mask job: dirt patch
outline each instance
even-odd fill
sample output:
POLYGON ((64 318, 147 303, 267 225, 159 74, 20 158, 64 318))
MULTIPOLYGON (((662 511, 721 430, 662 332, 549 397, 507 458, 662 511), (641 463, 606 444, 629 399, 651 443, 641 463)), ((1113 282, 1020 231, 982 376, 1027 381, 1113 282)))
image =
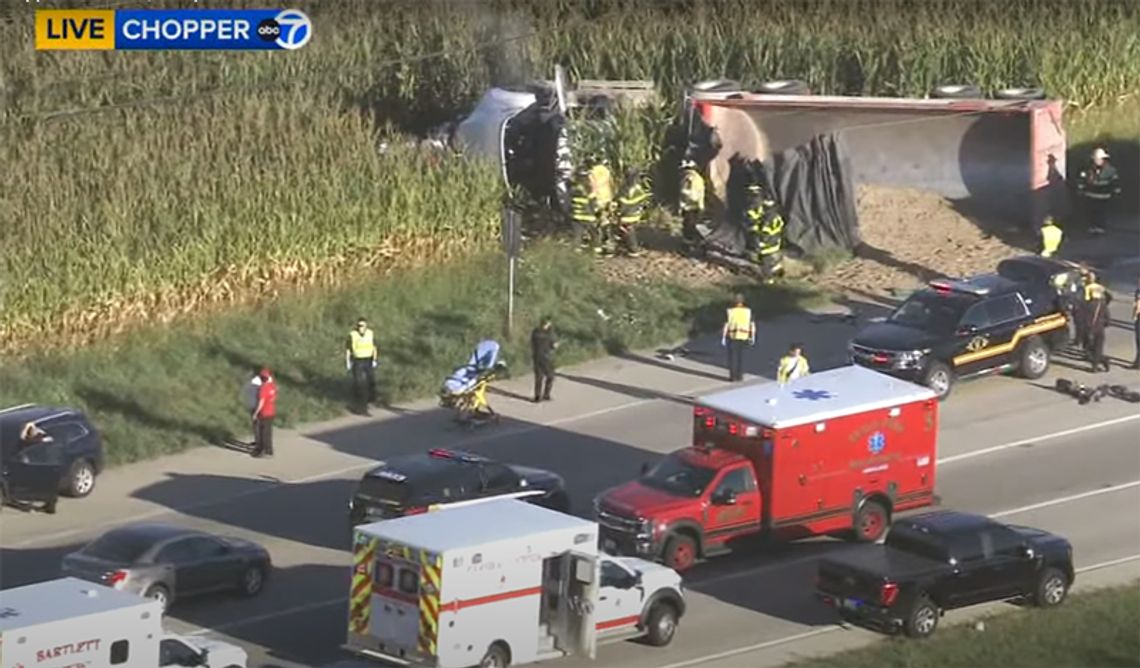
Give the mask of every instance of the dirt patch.
MULTIPOLYGON (((1001 259, 1026 252, 988 233, 937 194, 911 189, 860 186, 856 193, 863 243, 855 257, 822 262, 823 266, 813 272, 803 264, 790 262, 789 272, 823 288, 833 291, 886 297, 917 288, 933 279, 944 276, 960 277, 992 270, 1001 259)), ((689 283, 721 283, 732 275, 727 269, 680 257, 675 237, 654 230, 646 234, 649 251, 642 259, 616 258, 603 262, 603 271, 614 281, 679 280, 689 283)))

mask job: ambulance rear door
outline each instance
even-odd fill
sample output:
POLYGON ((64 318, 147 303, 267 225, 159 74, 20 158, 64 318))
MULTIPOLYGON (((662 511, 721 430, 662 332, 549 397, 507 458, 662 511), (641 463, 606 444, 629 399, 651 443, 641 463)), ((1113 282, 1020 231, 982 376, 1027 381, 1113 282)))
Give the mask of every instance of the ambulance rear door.
POLYGON ((596 630, 595 613, 599 595, 600 561, 596 555, 587 555, 575 552, 569 552, 570 558, 563 560, 562 582, 566 583, 566 595, 559 597, 559 612, 565 620, 569 643, 569 649, 576 654, 596 659, 596 630))

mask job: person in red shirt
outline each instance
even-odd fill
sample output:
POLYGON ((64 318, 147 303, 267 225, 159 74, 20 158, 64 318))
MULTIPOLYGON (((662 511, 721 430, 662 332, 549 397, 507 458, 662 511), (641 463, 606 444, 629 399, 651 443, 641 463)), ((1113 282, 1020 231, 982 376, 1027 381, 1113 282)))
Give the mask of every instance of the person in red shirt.
POLYGON ((254 438, 254 444, 252 452, 253 457, 273 456, 273 440, 272 436, 273 424, 276 412, 277 387, 276 382, 268 368, 262 368, 259 377, 261 381, 258 391, 257 404, 252 414, 254 438))

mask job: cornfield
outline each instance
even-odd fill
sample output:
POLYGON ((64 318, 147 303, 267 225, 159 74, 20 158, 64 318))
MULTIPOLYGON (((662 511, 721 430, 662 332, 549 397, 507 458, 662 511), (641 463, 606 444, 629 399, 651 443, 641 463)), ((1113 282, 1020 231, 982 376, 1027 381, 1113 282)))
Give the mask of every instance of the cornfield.
MULTIPOLYGON (((0 347, 54 321, 85 329, 104 317, 220 300, 216 294, 257 290, 282 276, 317 275, 324 263, 350 270, 346 257, 386 257, 378 248, 416 248, 412 262, 494 240, 500 194, 494 170, 451 156, 398 146, 383 154, 377 148, 390 129, 419 131, 463 113, 488 86, 550 77, 553 63, 564 63, 576 78, 654 79, 668 101, 692 81, 724 77, 750 84, 777 78, 803 78, 816 93, 923 96, 938 83, 973 83, 981 87, 1038 86, 1081 107, 1109 104, 1140 92, 1140 4, 1125 2, 825 0, 586 0, 449 2, 392 0, 380 11, 377 3, 295 2, 313 19, 315 39, 299 52, 152 52, 36 53, 30 49, 33 5, 11 4, 0 18, 0 133, 7 179, 0 193, 0 347)), ((638 162, 653 155, 657 121, 623 117, 615 123, 619 162, 638 162), (641 140, 626 133, 640 123, 641 140)), ((145 6, 192 6, 191 2, 158 1, 145 6)))

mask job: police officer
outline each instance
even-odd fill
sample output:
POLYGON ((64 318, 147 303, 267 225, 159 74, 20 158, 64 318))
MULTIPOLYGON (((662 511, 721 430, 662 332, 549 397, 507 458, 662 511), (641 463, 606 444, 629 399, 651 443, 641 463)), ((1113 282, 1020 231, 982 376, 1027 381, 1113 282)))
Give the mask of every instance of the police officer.
POLYGON ((722 346, 727 346, 729 375, 729 381, 734 382, 743 380, 743 353, 746 346, 755 345, 756 329, 751 310, 745 305, 743 295, 737 293, 734 300, 734 306, 728 309, 725 325, 722 330, 722 346))
POLYGON ((1084 202, 1089 233, 1095 235, 1103 234, 1113 198, 1119 195, 1121 191, 1118 174, 1113 165, 1108 162, 1110 156, 1103 147, 1098 147, 1093 151, 1091 162, 1079 175, 1077 184, 1078 192, 1084 202))
POLYGON ((534 374, 534 402, 550 401, 555 369, 554 355, 559 344, 552 325, 552 317, 544 316, 537 327, 531 332, 531 349, 534 374))
POLYGON ((682 236, 686 244, 693 245, 699 242, 700 236, 697 227, 705 209, 705 181, 697 169, 694 161, 686 159, 681 164, 680 210, 682 218, 682 236))
POLYGON ((377 398, 375 371, 378 357, 373 332, 368 326, 366 320, 362 317, 357 320, 356 326, 349 332, 346 343, 345 358, 346 369, 352 374, 354 395, 359 405, 366 411, 369 404, 375 402, 377 398))
POLYGON ((616 240, 621 250, 630 257, 636 257, 641 254, 637 240, 636 229, 644 220, 650 193, 642 186, 639 170, 631 167, 626 173, 622 190, 619 196, 619 224, 616 236, 616 240))
POLYGON ((779 360, 777 371, 777 381, 781 384, 785 384, 791 381, 805 376, 810 373, 810 369, 807 358, 802 353, 802 344, 798 343, 793 343, 790 347, 788 353, 779 360))
POLYGON ((1057 225, 1055 219, 1051 216, 1047 216, 1041 229, 1042 245, 1042 250, 1040 255, 1047 258, 1052 257, 1056 254, 1062 241, 1063 235, 1063 230, 1057 225))

